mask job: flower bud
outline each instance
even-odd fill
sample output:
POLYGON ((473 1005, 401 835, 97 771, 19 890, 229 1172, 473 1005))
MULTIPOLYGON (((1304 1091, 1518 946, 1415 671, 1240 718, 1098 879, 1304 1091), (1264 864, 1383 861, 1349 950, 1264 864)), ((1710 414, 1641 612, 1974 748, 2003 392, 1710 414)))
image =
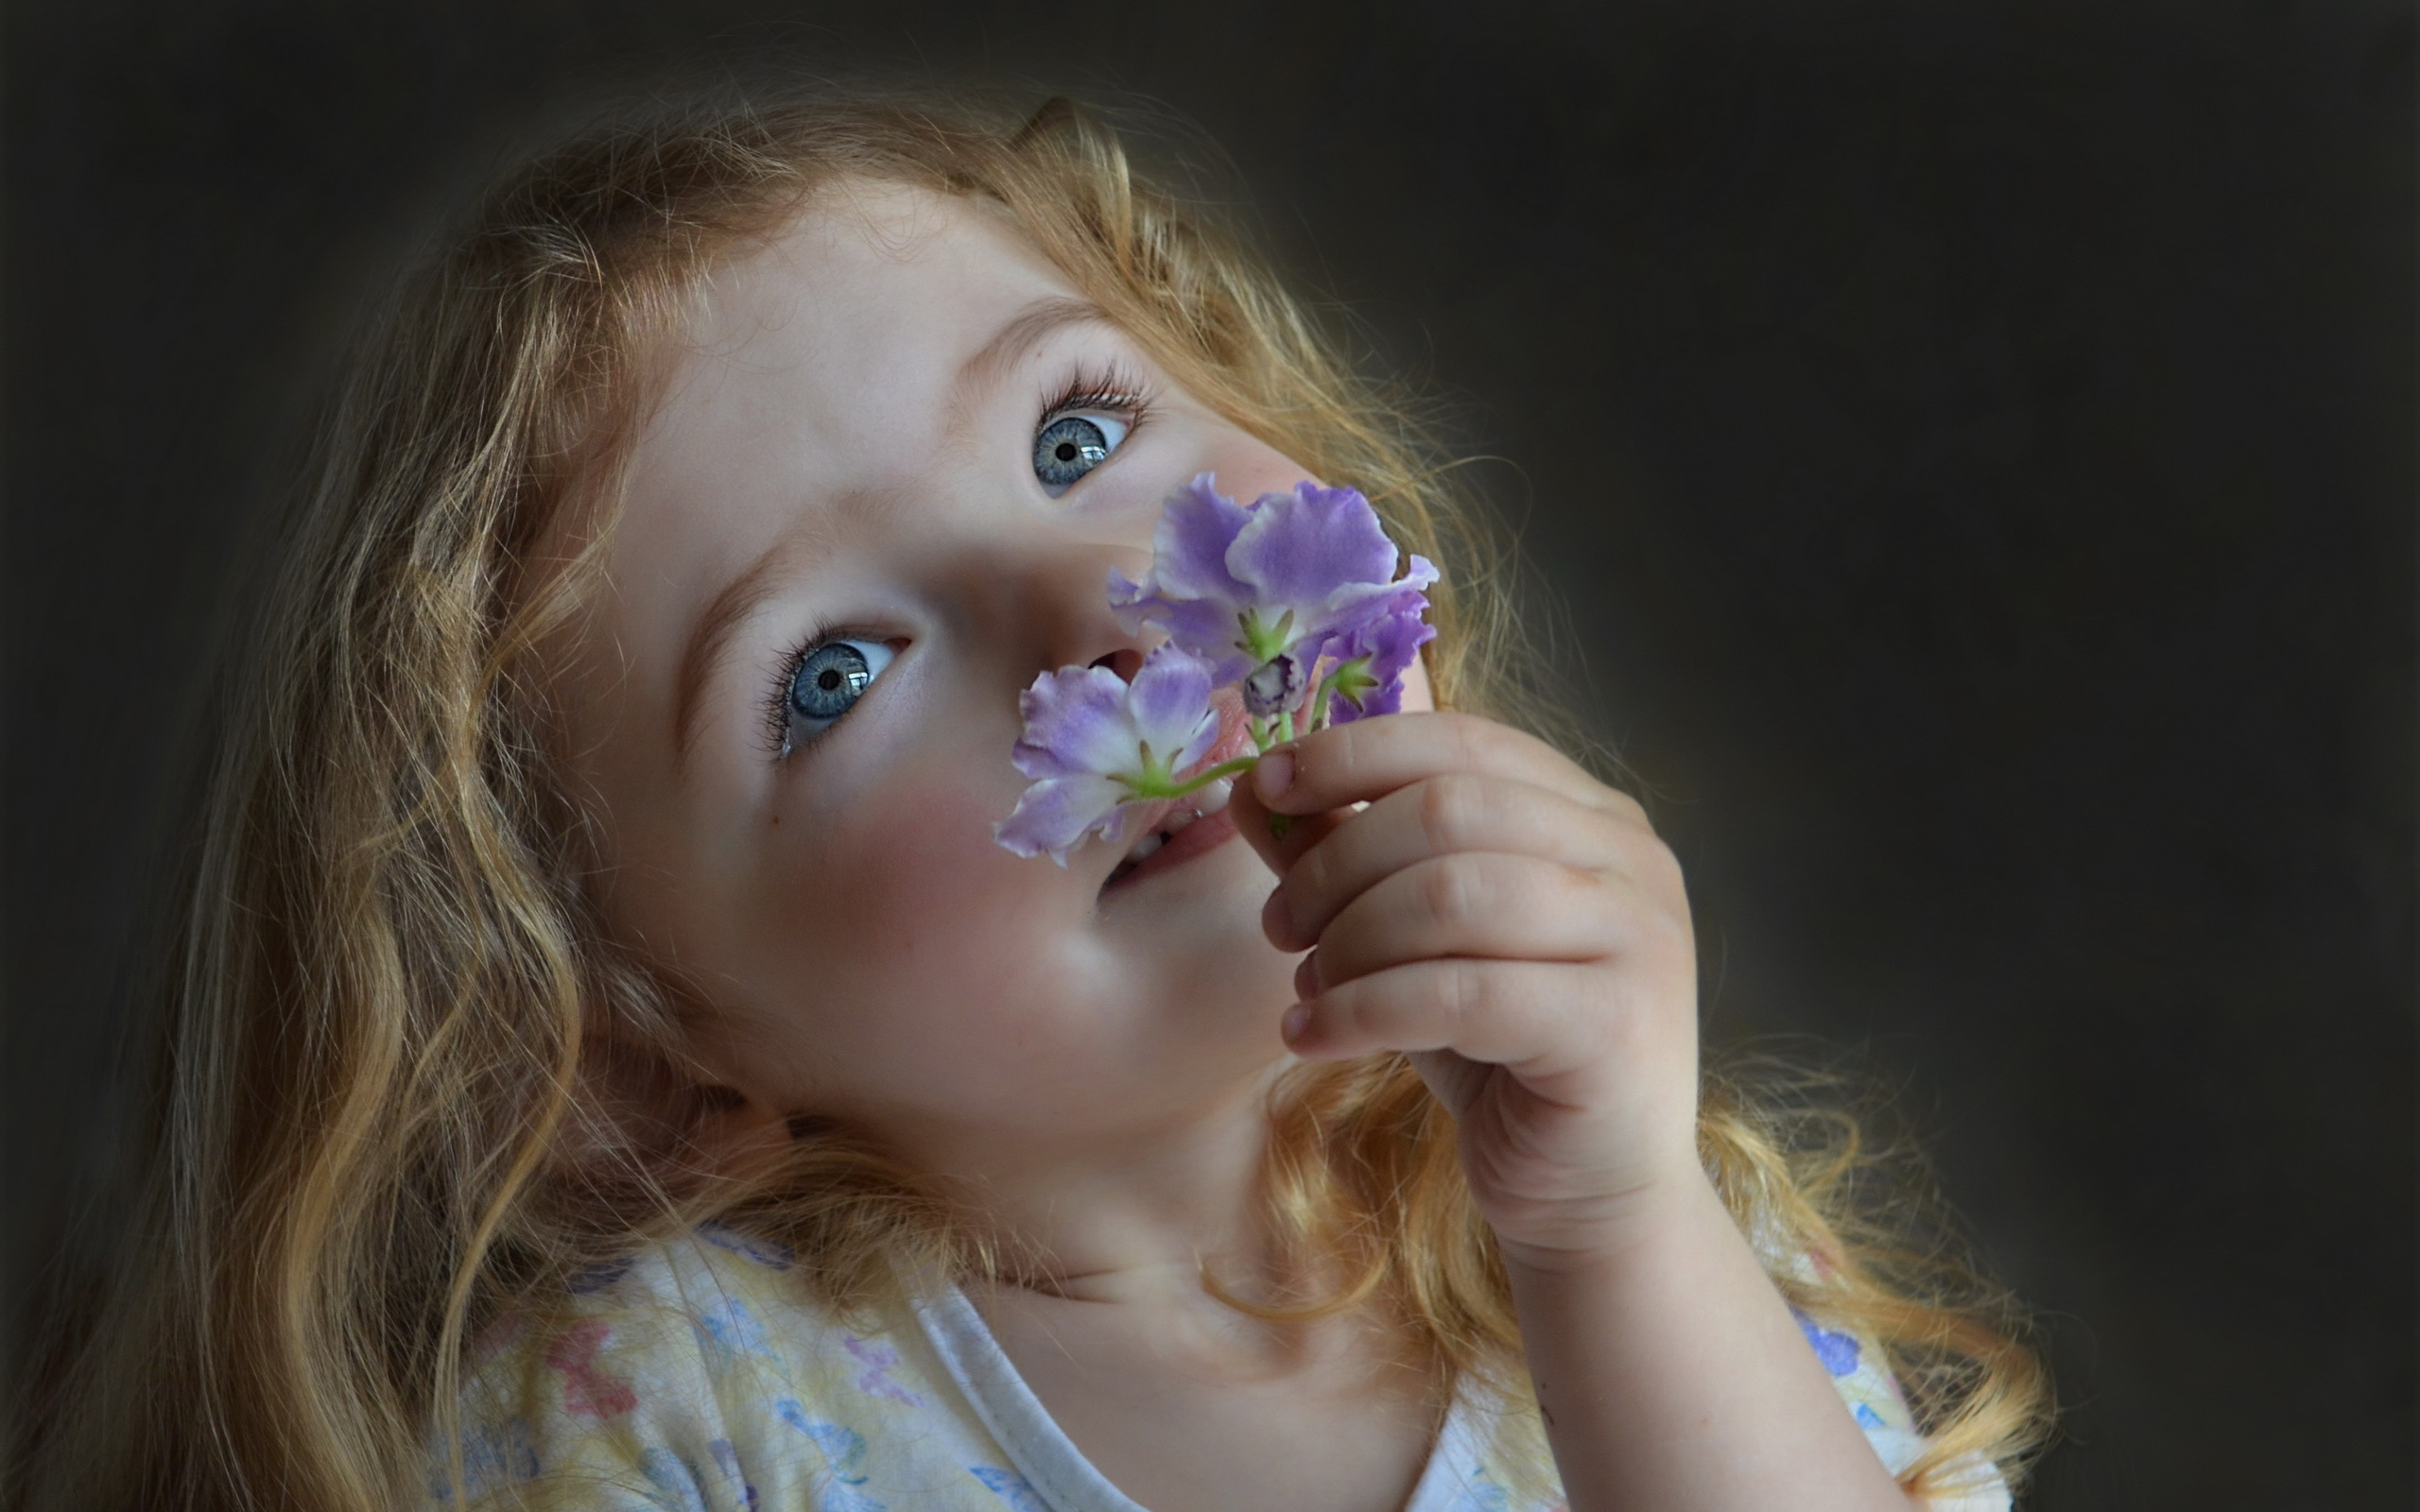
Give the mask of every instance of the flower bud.
POLYGON ((1289 655, 1279 655, 1270 660, 1249 675, 1241 683, 1241 696, 1246 712, 1255 718, 1270 719, 1294 707, 1306 687, 1305 674, 1297 661, 1289 655))

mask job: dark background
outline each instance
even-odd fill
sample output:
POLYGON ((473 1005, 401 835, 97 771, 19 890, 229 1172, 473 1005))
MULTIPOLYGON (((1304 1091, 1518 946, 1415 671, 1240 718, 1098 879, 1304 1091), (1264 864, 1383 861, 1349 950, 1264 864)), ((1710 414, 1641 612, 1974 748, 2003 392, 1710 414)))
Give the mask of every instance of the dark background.
POLYGON ((6 1169, 10 1297, 26 1297, 66 1213, 110 1166, 111 1047, 192 749, 185 744, 239 541, 349 311, 433 204, 544 105, 702 57, 950 63, 1146 90, 1206 125, 1237 157, 1281 253, 1357 311, 1379 358, 1438 391, 1565 612, 1553 643, 1688 866, 1706 946, 1713 1034, 1811 1034, 1898 1087, 1993 1263, 2039 1308, 2068 1414, 2034 1508, 2408 1508, 2414 1501, 2412 22, 2391 4, 1952 3, 947 5, 546 0, 14 4, 7 35, 6 1169))

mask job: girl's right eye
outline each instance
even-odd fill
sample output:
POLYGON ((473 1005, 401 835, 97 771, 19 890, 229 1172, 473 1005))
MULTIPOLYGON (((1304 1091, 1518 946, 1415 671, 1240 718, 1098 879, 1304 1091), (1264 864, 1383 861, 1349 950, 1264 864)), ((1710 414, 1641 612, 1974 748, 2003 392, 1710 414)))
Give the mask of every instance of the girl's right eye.
POLYGON ((895 657, 892 647, 881 642, 834 639, 818 643, 800 657, 791 675, 785 698, 780 754, 784 756, 823 733, 859 701, 872 682, 895 657))

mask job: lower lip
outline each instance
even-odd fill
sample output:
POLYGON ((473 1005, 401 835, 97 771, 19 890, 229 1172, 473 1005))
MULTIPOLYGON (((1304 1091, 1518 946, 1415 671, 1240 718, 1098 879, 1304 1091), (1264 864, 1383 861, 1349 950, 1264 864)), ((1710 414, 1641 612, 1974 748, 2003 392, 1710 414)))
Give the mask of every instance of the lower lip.
POLYGON ((1173 835, 1141 862, 1124 871, 1101 889, 1105 892, 1121 890, 1206 853, 1235 837, 1237 833, 1229 810, 1223 809, 1197 819, 1173 835))

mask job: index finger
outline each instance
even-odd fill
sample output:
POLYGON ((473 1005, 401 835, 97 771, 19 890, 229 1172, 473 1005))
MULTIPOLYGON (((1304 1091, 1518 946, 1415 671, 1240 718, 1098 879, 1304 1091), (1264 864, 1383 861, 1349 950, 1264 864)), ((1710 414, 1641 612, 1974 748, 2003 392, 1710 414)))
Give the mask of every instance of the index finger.
POLYGON ((1596 810, 1645 825, 1644 812, 1634 799, 1603 784, 1545 741, 1491 720, 1452 712, 1392 714, 1329 728, 1262 755, 1252 776, 1254 794, 1271 813, 1309 816, 1377 799, 1413 783, 1449 773, 1493 775, 1525 782, 1596 810))

